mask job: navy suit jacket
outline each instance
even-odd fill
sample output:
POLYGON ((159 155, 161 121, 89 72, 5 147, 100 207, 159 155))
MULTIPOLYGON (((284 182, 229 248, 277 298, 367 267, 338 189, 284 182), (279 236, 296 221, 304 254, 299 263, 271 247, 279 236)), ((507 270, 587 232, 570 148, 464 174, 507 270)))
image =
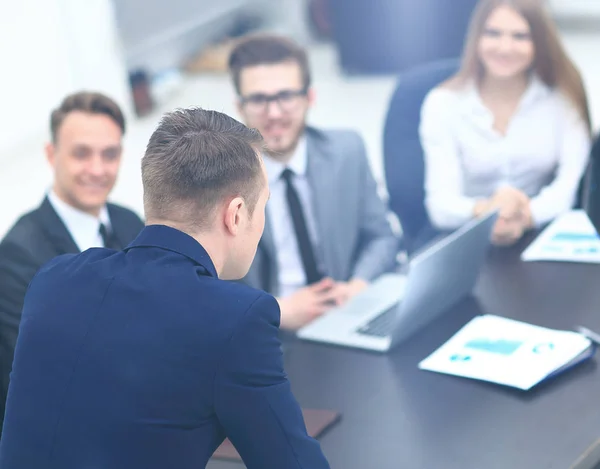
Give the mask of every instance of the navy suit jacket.
POLYGON ((205 250, 190 236, 167 226, 156 225, 145 227, 137 238, 122 252, 99 248, 57 257, 41 268, 31 283, 26 296, 9 389, 0 454, 0 469, 201 469, 226 436, 234 443, 249 469, 329 468, 318 443, 307 435, 300 408, 292 394, 284 369, 282 353, 278 337, 279 309, 274 297, 238 283, 219 280, 214 266, 205 250))

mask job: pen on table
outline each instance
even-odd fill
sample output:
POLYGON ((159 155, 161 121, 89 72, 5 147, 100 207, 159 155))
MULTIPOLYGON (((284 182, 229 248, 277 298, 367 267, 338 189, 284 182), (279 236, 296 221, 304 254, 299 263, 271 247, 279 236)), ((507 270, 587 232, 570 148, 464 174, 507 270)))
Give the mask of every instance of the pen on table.
POLYGON ((579 325, 576 330, 597 345, 600 345, 600 334, 599 334, 579 325))

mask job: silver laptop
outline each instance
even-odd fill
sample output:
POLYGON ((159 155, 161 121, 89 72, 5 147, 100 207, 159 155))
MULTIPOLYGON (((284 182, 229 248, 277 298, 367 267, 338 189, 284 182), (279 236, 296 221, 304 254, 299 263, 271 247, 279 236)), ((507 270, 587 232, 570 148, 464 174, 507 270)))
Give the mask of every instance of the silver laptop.
POLYGON ((492 229, 498 214, 494 212, 482 218, 473 220, 416 255, 410 260, 407 274, 385 274, 371 284, 367 289, 344 305, 334 309, 296 332, 301 339, 384 352, 411 336, 463 297, 471 292, 476 282, 490 243, 492 229))

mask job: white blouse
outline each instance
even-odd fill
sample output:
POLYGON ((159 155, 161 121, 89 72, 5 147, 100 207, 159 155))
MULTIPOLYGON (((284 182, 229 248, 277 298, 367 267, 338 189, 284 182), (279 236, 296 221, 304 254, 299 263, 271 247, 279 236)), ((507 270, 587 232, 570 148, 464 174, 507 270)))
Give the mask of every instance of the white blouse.
POLYGON ((585 171, 590 153, 591 141, 586 124, 575 108, 560 92, 551 89, 534 76, 503 136, 493 128, 494 118, 490 110, 485 107, 474 84, 457 91, 441 88, 433 89, 425 99, 422 109, 420 131, 421 142, 424 150, 426 206, 433 225, 441 229, 454 229, 471 219, 476 201, 491 197, 500 186, 509 185, 522 191, 530 197, 533 221, 538 227, 573 207, 581 177, 585 171))

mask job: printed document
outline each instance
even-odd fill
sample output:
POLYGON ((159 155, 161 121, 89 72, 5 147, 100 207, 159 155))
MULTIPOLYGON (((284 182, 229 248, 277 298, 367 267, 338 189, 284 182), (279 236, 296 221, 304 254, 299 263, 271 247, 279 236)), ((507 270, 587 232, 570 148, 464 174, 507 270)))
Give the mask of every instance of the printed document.
POLYGON ((550 224, 531 244, 521 255, 522 261, 556 261, 590 263, 600 263, 600 238, 584 210, 573 210, 559 217, 550 224))
POLYGON ((553 330, 493 315, 482 315, 473 319, 435 352, 419 364, 420 369, 496 383, 521 389, 528 390, 554 373, 580 361, 583 355, 589 356, 594 349, 590 340, 581 334, 574 332, 553 330))

